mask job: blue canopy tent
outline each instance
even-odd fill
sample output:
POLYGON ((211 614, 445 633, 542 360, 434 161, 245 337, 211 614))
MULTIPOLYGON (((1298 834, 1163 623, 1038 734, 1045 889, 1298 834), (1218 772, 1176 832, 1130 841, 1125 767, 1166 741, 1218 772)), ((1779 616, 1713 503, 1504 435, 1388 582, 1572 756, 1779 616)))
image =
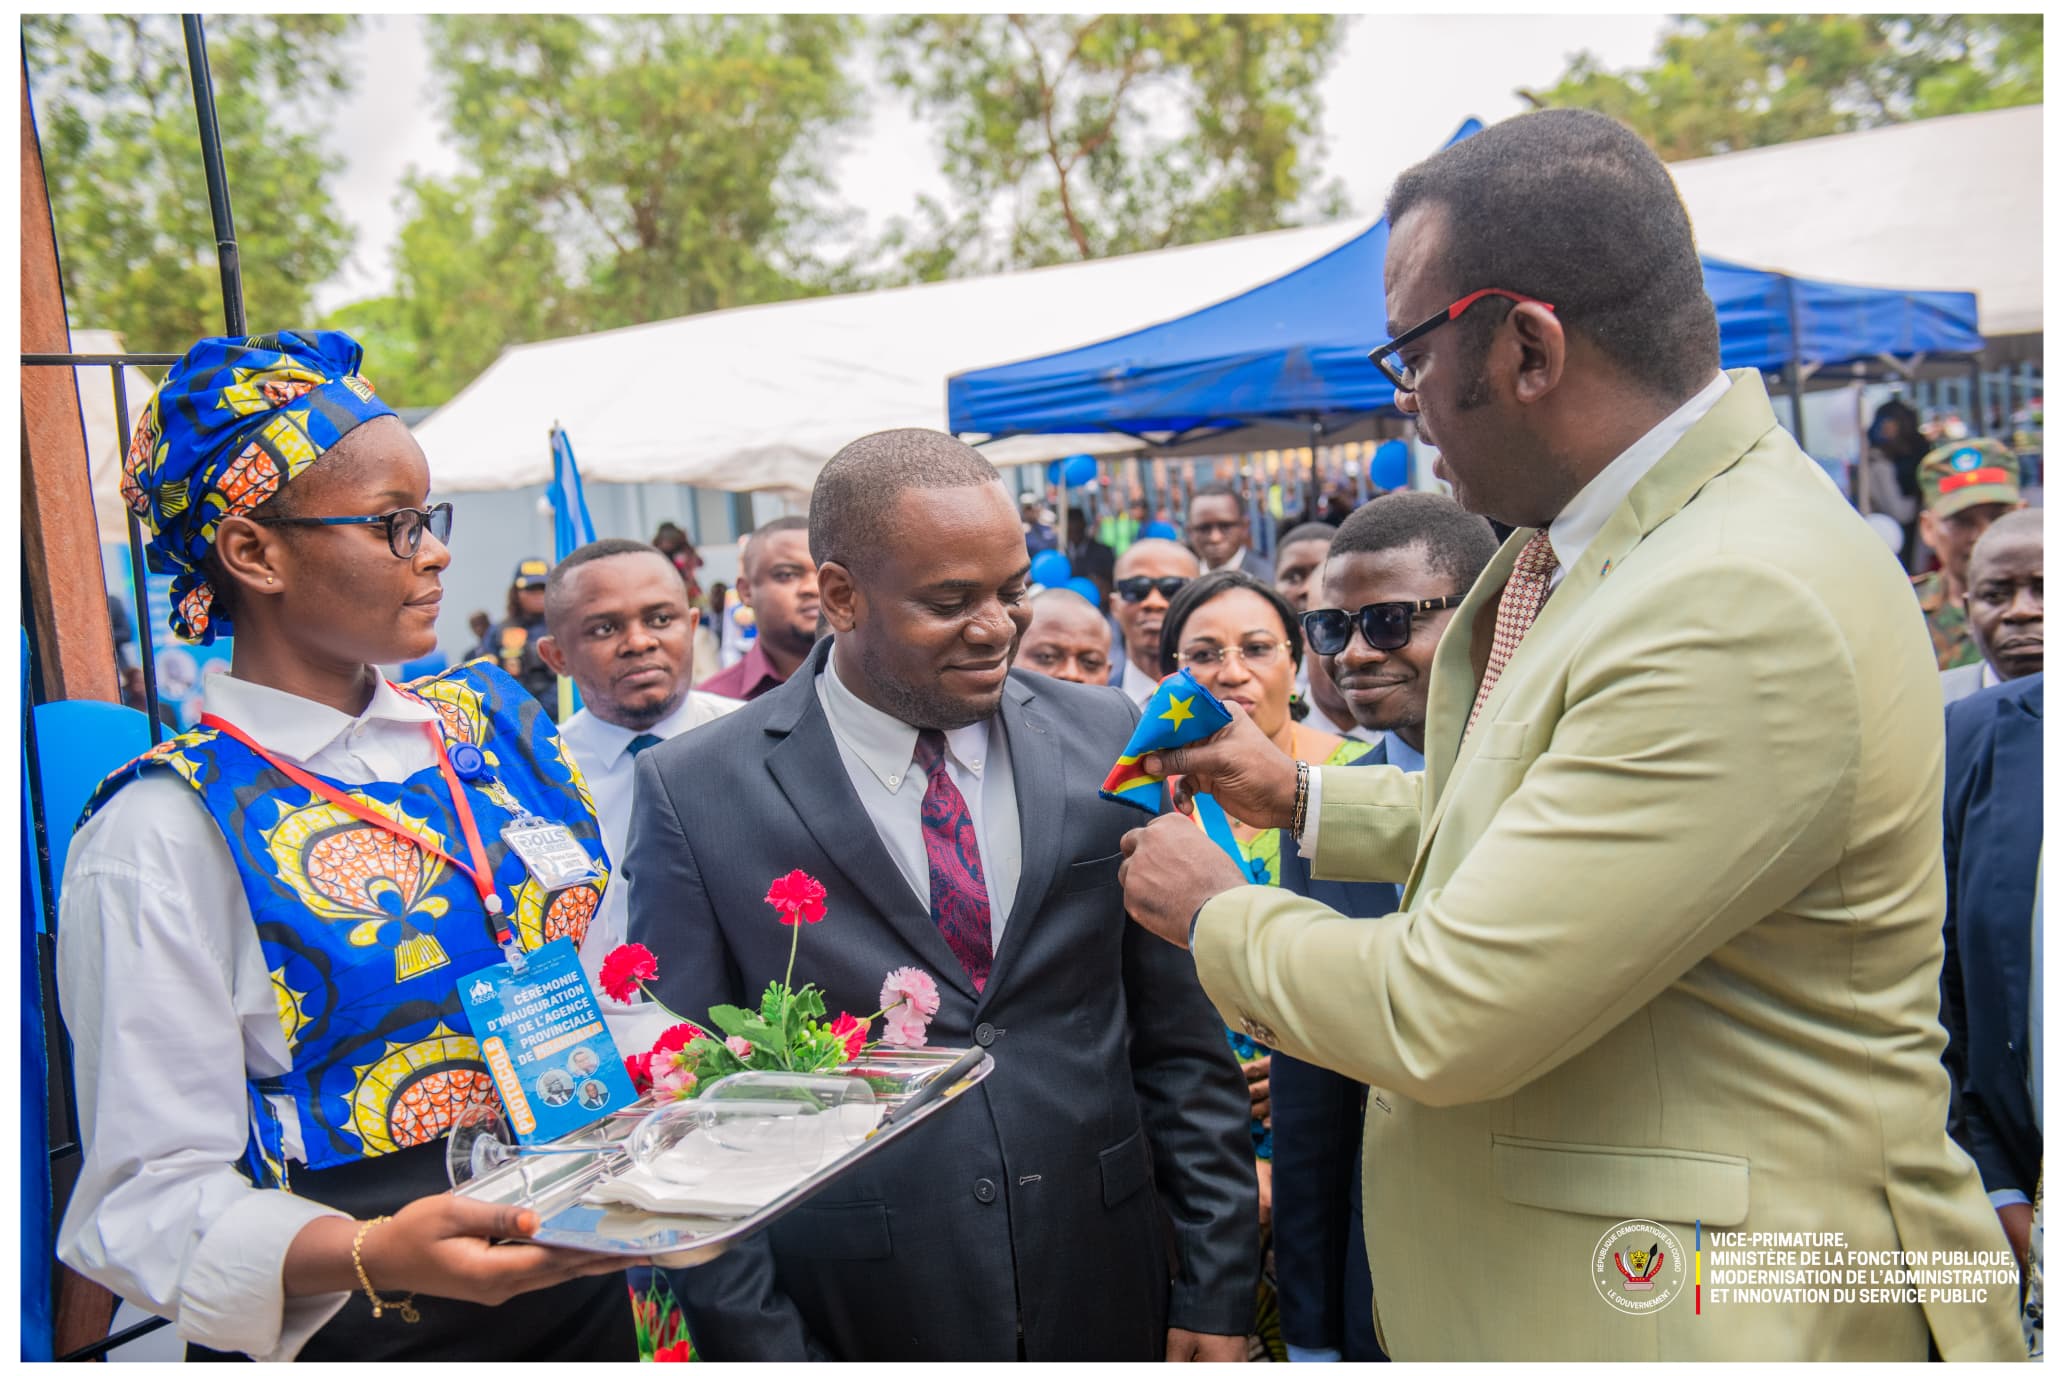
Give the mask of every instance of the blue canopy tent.
MULTIPOLYGON (((1181 317, 1061 353, 956 375, 948 381, 949 428, 996 438, 1017 434, 1115 432, 1138 436, 1163 453, 1203 437, 1256 426, 1293 425, 1312 443, 1374 414, 1395 413, 1393 389, 1365 355, 1384 335, 1383 265, 1390 227, 1381 221, 1318 259, 1240 295, 1181 317)), ((1800 378, 1817 368, 1892 355, 1978 352, 1982 347, 1974 294, 1891 290, 1821 283, 1705 257, 1706 285, 1719 313, 1724 368, 1792 369, 1795 400, 1800 378)), ((1455 136, 1465 138, 1482 127, 1471 120, 1455 136)), ((1280 436, 1250 446, 1282 444, 1280 436)))

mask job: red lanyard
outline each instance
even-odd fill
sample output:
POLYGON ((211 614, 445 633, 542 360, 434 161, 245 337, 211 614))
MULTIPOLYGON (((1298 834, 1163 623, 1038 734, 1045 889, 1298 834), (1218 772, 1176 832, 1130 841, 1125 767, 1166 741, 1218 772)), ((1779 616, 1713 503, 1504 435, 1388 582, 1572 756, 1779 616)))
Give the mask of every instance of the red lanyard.
POLYGON ((503 911, 468 798, 450 763, 441 732, 434 723, 423 724, 435 751, 439 768, 450 794, 454 811, 458 817, 472 864, 463 863, 429 838, 368 807, 320 779, 275 756, 234 725, 212 714, 203 714, 198 723, 238 741, 302 787, 307 788, 356 819, 401 838, 424 851, 436 855, 467 875, 472 881, 489 916, 495 919, 497 938, 505 944, 515 935, 506 922, 499 920, 503 911))

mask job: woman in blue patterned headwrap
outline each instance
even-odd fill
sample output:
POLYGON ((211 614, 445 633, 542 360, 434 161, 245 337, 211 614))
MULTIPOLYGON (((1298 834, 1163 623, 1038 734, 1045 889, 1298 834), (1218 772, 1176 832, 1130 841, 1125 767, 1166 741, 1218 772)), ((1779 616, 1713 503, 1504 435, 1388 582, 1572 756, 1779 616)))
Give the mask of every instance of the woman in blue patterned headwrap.
POLYGON ((432 649, 451 507, 429 505, 430 474, 420 447, 359 374, 358 344, 332 332, 202 340, 170 372, 141 419, 125 467, 124 498, 150 533, 150 566, 174 574, 172 629, 200 642, 234 633, 233 671, 210 681, 203 723, 119 770, 96 793, 70 851, 61 900, 58 964, 63 1013, 73 1039, 84 1160, 58 1242, 61 1259, 135 1303, 174 1320, 195 1351, 273 1358, 515 1359, 635 1356, 630 1307, 617 1262, 567 1250, 489 1244, 534 1230, 534 1214, 457 1198, 445 1190, 442 1137, 455 1115, 493 1092, 457 996, 459 978, 500 958, 495 936, 510 925, 526 948, 585 930, 603 883, 544 891, 500 836, 519 811, 568 826, 601 870, 605 857, 583 787, 534 699, 498 670, 479 664, 399 689, 374 669, 432 649))

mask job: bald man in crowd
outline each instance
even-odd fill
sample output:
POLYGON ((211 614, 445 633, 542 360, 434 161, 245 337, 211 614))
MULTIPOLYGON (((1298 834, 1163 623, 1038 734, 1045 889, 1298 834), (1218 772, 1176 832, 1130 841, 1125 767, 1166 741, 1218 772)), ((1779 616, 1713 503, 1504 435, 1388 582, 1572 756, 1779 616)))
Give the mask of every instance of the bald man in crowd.
POLYGON ((1109 623, 1087 599, 1067 588, 1049 588, 1032 598, 1033 618, 1021 639, 1017 667, 1048 677, 1076 683, 1102 685, 1109 683, 1112 638, 1109 623))
POLYGON ((2010 680, 2043 671, 2043 529, 2040 509, 2017 509, 1998 517, 1973 546, 1967 569, 1964 600, 1969 630, 1980 654, 1980 661, 1941 672, 1945 705, 2010 680))

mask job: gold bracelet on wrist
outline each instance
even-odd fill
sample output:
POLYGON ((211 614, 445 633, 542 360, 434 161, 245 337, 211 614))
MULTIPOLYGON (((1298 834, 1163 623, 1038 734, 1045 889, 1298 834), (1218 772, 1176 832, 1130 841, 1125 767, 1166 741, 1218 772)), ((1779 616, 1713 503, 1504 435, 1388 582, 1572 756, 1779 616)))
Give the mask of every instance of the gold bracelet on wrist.
POLYGON ((420 1315, 413 1304, 414 1292, 407 1294, 396 1300, 385 1300, 374 1290, 362 1262, 361 1250, 364 1239, 373 1228, 389 1220, 391 1216, 382 1215, 360 1224, 352 1242, 351 1259, 358 1280, 371 1305, 373 1317, 379 1319, 387 1308, 397 1309, 406 1323, 413 1324, 419 1321, 420 1315))
POLYGON ((1308 763, 1300 760, 1295 763, 1296 779, 1291 828, 1293 837, 1302 837, 1307 819, 1310 771, 1308 763))

